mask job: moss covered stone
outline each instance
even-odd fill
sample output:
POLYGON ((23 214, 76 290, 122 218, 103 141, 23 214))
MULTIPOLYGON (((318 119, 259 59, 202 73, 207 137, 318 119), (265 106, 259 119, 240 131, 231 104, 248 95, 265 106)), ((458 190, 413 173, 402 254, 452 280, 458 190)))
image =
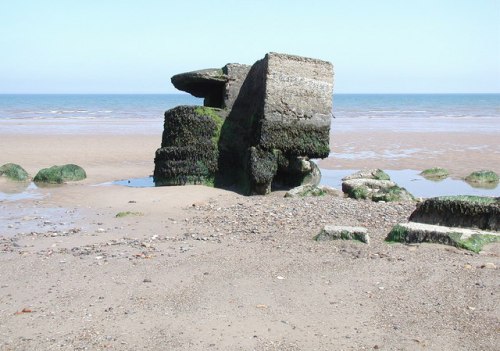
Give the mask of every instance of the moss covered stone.
POLYGON ((219 150, 218 145, 224 119, 218 113, 219 109, 195 106, 179 106, 165 113, 164 129, 161 148, 156 151, 155 162, 154 179, 156 186, 169 185, 200 184, 213 186, 215 175, 218 169, 219 150))
POLYGON ((284 154, 306 155, 312 158, 327 158, 330 152, 329 141, 329 129, 323 126, 307 125, 296 123, 289 123, 278 121, 274 121, 262 120, 260 128, 260 137, 258 142, 261 147, 267 149, 280 149, 284 154))
POLYGON ((410 220, 416 222, 439 225, 468 228, 477 228, 487 230, 500 230, 500 198, 495 198, 472 196, 446 196, 428 199, 418 205, 416 209, 410 216, 410 220))
POLYGON ((143 213, 141 212, 125 211, 123 211, 118 213, 114 216, 117 218, 121 218, 129 216, 143 216, 143 213))
POLYGON ((278 169, 277 155, 275 153, 255 147, 251 147, 249 151, 249 165, 248 163, 250 180, 254 194, 264 195, 269 193, 271 190, 271 185, 274 177, 278 169))
POLYGON ((473 251, 477 253, 481 251, 484 245, 495 242, 500 242, 500 233, 461 228, 452 228, 445 226, 418 223, 414 222, 396 224, 386 237, 386 241, 392 242, 413 243, 420 243, 424 242, 441 244, 453 246, 473 251))
POLYGON ((465 181, 472 184, 473 185, 490 185, 497 186, 495 185, 499 183, 499 176, 495 172, 488 170, 479 170, 481 171, 477 171, 473 172, 465 178, 465 181))
POLYGON ((382 170, 380 169, 364 169, 366 170, 361 170, 354 173, 345 177, 342 179, 343 181, 347 180, 358 179, 364 179, 385 180, 390 180, 390 176, 382 170))
POLYGON ((67 164, 60 166, 53 166, 49 168, 45 168, 39 171, 33 180, 36 182, 45 183, 55 184, 59 184, 63 183, 67 181, 78 181, 82 180, 86 178, 86 174, 83 168, 77 165, 73 164, 67 164))
POLYGON ((0 168, 0 176, 4 176, 11 180, 16 181, 26 181, 30 178, 29 177, 28 173, 19 165, 13 163, 9 163, 2 165, 0 168))
POLYGON ((433 168, 427 169, 421 172, 420 175, 425 178, 431 180, 441 180, 446 178, 450 175, 449 174, 448 170, 439 167, 435 167, 433 168))
POLYGON ((357 199, 369 199, 375 201, 383 201, 387 202, 402 201, 413 201, 414 197, 404 188, 400 187, 392 181, 386 180, 356 178, 342 181, 342 191, 352 198, 357 199))

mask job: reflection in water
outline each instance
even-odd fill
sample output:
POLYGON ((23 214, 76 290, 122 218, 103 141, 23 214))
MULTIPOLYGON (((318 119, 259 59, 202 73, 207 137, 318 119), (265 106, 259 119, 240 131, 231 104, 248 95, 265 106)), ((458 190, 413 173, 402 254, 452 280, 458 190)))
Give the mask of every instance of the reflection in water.
POLYGON ((37 191, 38 187, 32 182, 21 182, 5 181, 1 180, 0 183, 0 201, 15 201, 29 199, 41 199, 44 195, 37 191))
MULTIPOLYGON (((500 196, 500 188, 497 182, 492 188, 481 188, 470 185, 464 181, 450 178, 443 179, 438 181, 434 180, 428 180, 421 176, 417 170, 384 170, 390 176, 392 181, 405 188, 416 197, 420 197, 425 198, 439 196, 462 195, 492 196, 496 197, 500 196)), ((38 199, 43 197, 44 195, 38 191, 39 187, 33 183, 8 182, 0 181, 0 201, 14 201, 26 199, 38 199)), ((359 170, 335 170, 321 169, 322 175, 321 184, 330 186, 341 189, 342 178, 359 170)), ((149 177, 125 179, 101 184, 97 185, 116 185, 139 188, 146 187, 155 187, 153 177, 149 177)))

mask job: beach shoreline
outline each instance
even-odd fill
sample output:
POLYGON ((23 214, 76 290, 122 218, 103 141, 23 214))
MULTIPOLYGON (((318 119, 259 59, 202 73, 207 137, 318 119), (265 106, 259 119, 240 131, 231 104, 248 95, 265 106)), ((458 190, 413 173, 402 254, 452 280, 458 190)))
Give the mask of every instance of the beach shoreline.
MULTIPOLYGON (((99 128, 97 123, 83 133, 61 132, 60 126, 20 133, 5 129, 0 121, 1 161, 21 164, 32 176, 40 169, 54 164, 77 163, 87 171, 88 179, 55 187, 37 188, 40 197, 0 202, 0 262, 2 266, 0 292, 0 350, 38 349, 199 350, 268 350, 397 349, 494 350, 499 342, 500 312, 497 291, 500 244, 488 244, 480 255, 446 246, 387 244, 384 240, 393 225, 406 220, 415 207, 415 203, 374 203, 334 197, 287 199, 282 191, 266 196, 245 197, 229 191, 201 186, 137 188, 108 184, 116 180, 145 177, 152 174, 154 153, 161 143, 161 130, 154 127, 143 133, 128 120, 126 132, 120 133, 118 121, 99 128), (371 239, 369 245, 350 241, 318 242, 311 240, 325 224, 366 226, 371 239)), ((486 167, 498 171, 492 161, 499 152, 494 133, 396 133, 383 130, 332 131, 332 158, 319 162, 323 168, 339 169, 372 167, 396 169, 448 166, 453 175, 462 178, 467 172, 486 167)))

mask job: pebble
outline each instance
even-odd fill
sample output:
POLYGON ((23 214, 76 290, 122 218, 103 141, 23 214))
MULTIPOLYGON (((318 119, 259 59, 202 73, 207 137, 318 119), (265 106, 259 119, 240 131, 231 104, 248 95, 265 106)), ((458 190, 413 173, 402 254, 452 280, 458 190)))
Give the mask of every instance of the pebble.
POLYGON ((490 262, 483 264, 479 267, 482 268, 491 269, 495 269, 498 267, 493 263, 490 262))

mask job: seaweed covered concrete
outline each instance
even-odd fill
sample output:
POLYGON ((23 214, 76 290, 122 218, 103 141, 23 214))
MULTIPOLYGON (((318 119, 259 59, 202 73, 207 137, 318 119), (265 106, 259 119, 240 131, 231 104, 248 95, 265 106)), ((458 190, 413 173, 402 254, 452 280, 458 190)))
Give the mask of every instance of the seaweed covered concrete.
POLYGON ((170 185, 206 183, 221 187, 234 187, 244 194, 267 194, 275 187, 292 187, 307 183, 319 183, 320 177, 317 166, 310 159, 327 157, 329 153, 329 136, 332 108, 333 80, 333 67, 331 63, 315 59, 285 54, 269 53, 253 65, 228 64, 221 69, 207 69, 175 75, 172 79, 174 86, 195 96, 204 98, 204 108, 178 107, 166 112, 162 144, 156 153, 154 177, 156 185, 170 185))

